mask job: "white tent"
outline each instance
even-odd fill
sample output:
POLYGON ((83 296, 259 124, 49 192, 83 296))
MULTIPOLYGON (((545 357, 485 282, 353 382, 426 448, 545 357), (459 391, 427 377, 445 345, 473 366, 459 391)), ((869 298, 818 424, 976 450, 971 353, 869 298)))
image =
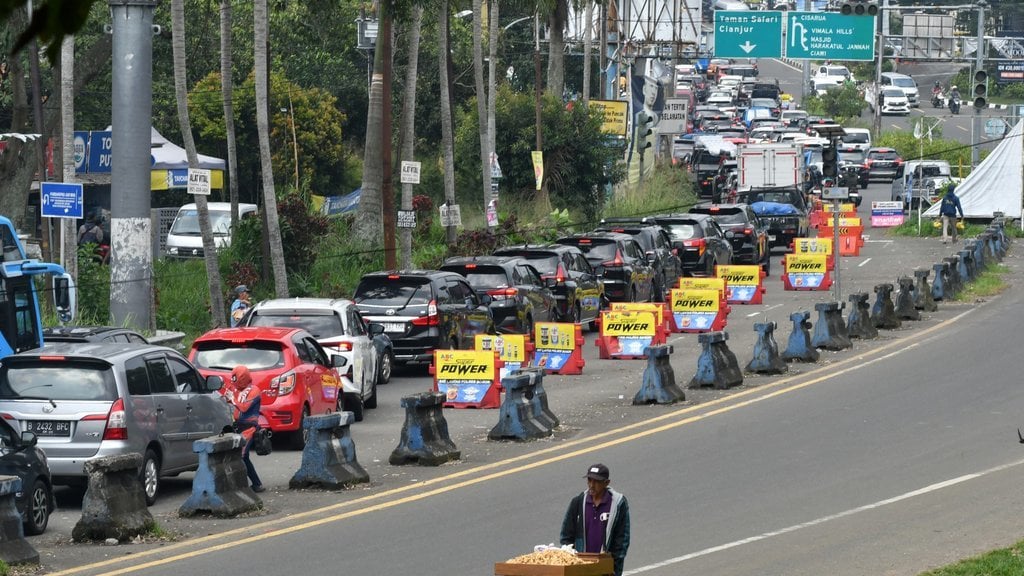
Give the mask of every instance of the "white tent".
MULTIPOLYGON (((992 218, 995 212, 1002 212, 1007 218, 1020 218, 1022 214, 1022 193, 1024 193, 1024 121, 1021 121, 1007 134, 995 149, 956 189, 966 218, 992 218)), ((924 212, 923 216, 938 217, 941 203, 935 203, 924 212)))
MULTIPOLYGON (((189 165, 185 149, 169 141, 153 128, 151 128, 151 153, 153 170, 187 169, 189 165)), ((216 170, 223 170, 227 167, 225 160, 202 154, 198 154, 198 164, 196 168, 216 170)))

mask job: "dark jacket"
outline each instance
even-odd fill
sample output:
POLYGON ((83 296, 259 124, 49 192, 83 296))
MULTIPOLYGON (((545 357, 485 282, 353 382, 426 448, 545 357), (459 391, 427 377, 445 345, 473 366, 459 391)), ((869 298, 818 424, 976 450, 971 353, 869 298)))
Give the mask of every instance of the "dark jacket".
POLYGON ((955 217, 959 213, 960 218, 964 218, 963 210, 958 196, 953 192, 947 192, 943 197, 941 201, 940 211, 940 215, 945 216, 950 216, 955 217))
MULTIPOLYGON (((621 576, 625 557, 630 543, 630 523, 628 502, 622 494, 608 488, 606 493, 611 496, 611 510, 605 537, 604 550, 614 558, 615 576, 621 576)), ((585 532, 584 509, 587 491, 583 492, 573 498, 566 512, 563 522, 560 535, 560 544, 573 544, 577 551, 584 551, 586 539, 585 532)))

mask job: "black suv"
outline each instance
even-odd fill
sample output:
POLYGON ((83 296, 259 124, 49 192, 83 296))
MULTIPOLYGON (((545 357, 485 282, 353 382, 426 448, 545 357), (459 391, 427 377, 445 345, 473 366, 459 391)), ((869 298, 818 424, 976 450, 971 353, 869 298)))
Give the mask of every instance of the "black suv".
POLYGON ((809 211, 802 192, 795 187, 789 188, 755 189, 739 191, 736 196, 736 202, 750 204, 765 223, 769 231, 769 244, 773 247, 781 246, 788 249, 796 237, 808 237, 809 223, 809 211))
POLYGON ((733 250, 729 239, 712 217, 705 214, 687 213, 654 215, 651 219, 668 231, 672 239, 673 246, 681 260, 684 275, 693 276, 714 276, 716 272, 715 267, 720 264, 732 264, 733 250))
POLYGON ((636 240, 644 251, 647 258, 653 265, 655 270, 655 278, 653 300, 662 302, 667 296, 669 290, 678 285, 678 280, 682 273, 682 264, 673 247, 671 238, 666 230, 652 221, 623 218, 609 218, 602 220, 597 230, 628 234, 636 240))
POLYGON ((481 298, 463 276, 453 272, 432 270, 375 271, 364 275, 356 288, 353 299, 365 321, 382 324, 393 342, 395 361, 405 363, 432 363, 434 349, 473 349, 476 334, 495 334, 495 329, 487 295, 481 298))
POLYGON ((748 204, 725 204, 703 203, 692 208, 690 212, 710 215, 727 234, 732 233, 730 240, 733 248, 733 257, 736 262, 751 264, 763 264, 766 274, 770 274, 770 248, 767 227, 748 204))
POLYGON ((556 316, 559 321, 578 323, 584 323, 592 327, 599 316, 604 298, 604 288, 597 273, 580 250, 572 246, 556 244, 527 245, 501 247, 493 253, 497 256, 516 256, 524 258, 540 272, 542 278, 551 289, 556 299, 556 316))
POLYGON ((114 342, 148 344, 148 340, 142 335, 132 330, 118 327, 100 326, 58 326, 44 328, 42 333, 44 343, 69 342, 114 342))
POLYGON ((556 320, 555 297, 546 284, 555 285, 555 279, 543 280, 539 271, 524 258, 512 256, 479 256, 475 257, 455 257, 447 259, 440 269, 463 275, 479 295, 488 295, 495 326, 498 332, 532 335, 534 322, 548 322, 556 320))
POLYGON ((652 299, 654 288, 654 269, 639 244, 630 236, 626 234, 607 232, 591 232, 558 239, 556 243, 577 247, 582 251, 599 276, 604 287, 604 294, 607 301, 628 302, 644 302, 652 299))

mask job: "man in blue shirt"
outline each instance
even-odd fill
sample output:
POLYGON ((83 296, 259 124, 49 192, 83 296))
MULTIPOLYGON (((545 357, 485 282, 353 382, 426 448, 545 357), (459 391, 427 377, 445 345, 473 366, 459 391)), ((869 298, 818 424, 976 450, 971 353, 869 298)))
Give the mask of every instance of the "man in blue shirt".
POLYGON ((246 312, 251 305, 249 290, 246 285, 239 285, 233 290, 236 294, 236 298, 232 303, 230 310, 230 327, 236 327, 244 316, 246 312))
POLYGON ((955 184, 950 183, 941 201, 940 209, 940 213, 942 221, 942 227, 943 243, 946 243, 949 237, 948 231, 951 230, 952 241, 956 244, 958 233, 956 223, 956 217, 958 213, 961 219, 964 217, 963 211, 959 197, 955 194, 955 184))
POLYGON ((622 576, 624 560, 630 543, 630 524, 628 503, 624 495, 611 489, 608 468, 602 464, 595 464, 589 467, 586 476, 588 489, 572 499, 564 518, 560 535, 560 544, 572 544, 578 552, 595 553, 608 552, 614 560, 614 572, 616 576, 622 576))

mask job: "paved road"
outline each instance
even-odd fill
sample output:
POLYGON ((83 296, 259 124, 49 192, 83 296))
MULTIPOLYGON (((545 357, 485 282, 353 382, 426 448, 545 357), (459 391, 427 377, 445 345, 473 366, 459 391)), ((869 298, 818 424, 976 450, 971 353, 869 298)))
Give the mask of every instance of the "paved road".
MULTIPOLYGON (((593 334, 587 336, 585 375, 548 378, 546 384, 552 407, 563 423, 552 439, 524 444, 488 442, 485 436, 498 417, 495 410, 446 410, 445 415, 463 460, 439 468, 391 467, 386 459, 398 442, 403 415, 398 398, 430 387, 427 376, 407 371, 381 390, 380 407, 353 428, 359 460, 371 475, 372 485, 338 493, 286 490, 287 480, 298 465, 298 453, 278 452, 255 461, 271 490, 263 495, 268 511, 250 518, 182 520, 174 512, 189 490, 190 475, 169 484, 167 494, 151 510, 177 541, 115 547, 68 545, 68 534, 79 513, 74 495, 65 493, 49 533, 32 539, 48 568, 83 574, 115 573, 279 574, 322 569, 360 574, 488 574, 493 564, 555 539, 567 498, 583 488, 582 471, 592 461, 604 461, 612 468, 613 484, 627 493, 634 508, 634 542, 627 568, 653 574, 914 574, 927 566, 1018 538, 1018 492, 1013 480, 1021 456, 1013 432, 1023 399, 1015 384, 1014 321, 1006 311, 1020 305, 1018 289, 988 304, 945 304, 937 313, 841 353, 824 352, 818 365, 795 365, 785 377, 751 377, 732 391, 688 390, 686 403, 673 407, 629 405, 640 383, 643 362, 597 360, 593 334), (947 488, 927 487, 954 480, 947 488)), ((873 229, 860 256, 842 259, 843 301, 851 291, 865 291, 939 260, 952 249, 933 239, 890 238, 873 229)), ((768 319, 781 324, 777 341, 786 342, 789 313, 835 297, 828 293, 782 291, 779 277, 781 253, 776 255, 764 305, 735 307, 728 324, 729 344, 742 366, 751 358, 754 341, 753 322, 768 319)), ((694 375, 699 349, 694 335, 675 335, 672 361, 678 383, 684 384, 694 375)), ((887 198, 889 186, 875 183, 865 192, 864 217, 871 200, 887 198)))

